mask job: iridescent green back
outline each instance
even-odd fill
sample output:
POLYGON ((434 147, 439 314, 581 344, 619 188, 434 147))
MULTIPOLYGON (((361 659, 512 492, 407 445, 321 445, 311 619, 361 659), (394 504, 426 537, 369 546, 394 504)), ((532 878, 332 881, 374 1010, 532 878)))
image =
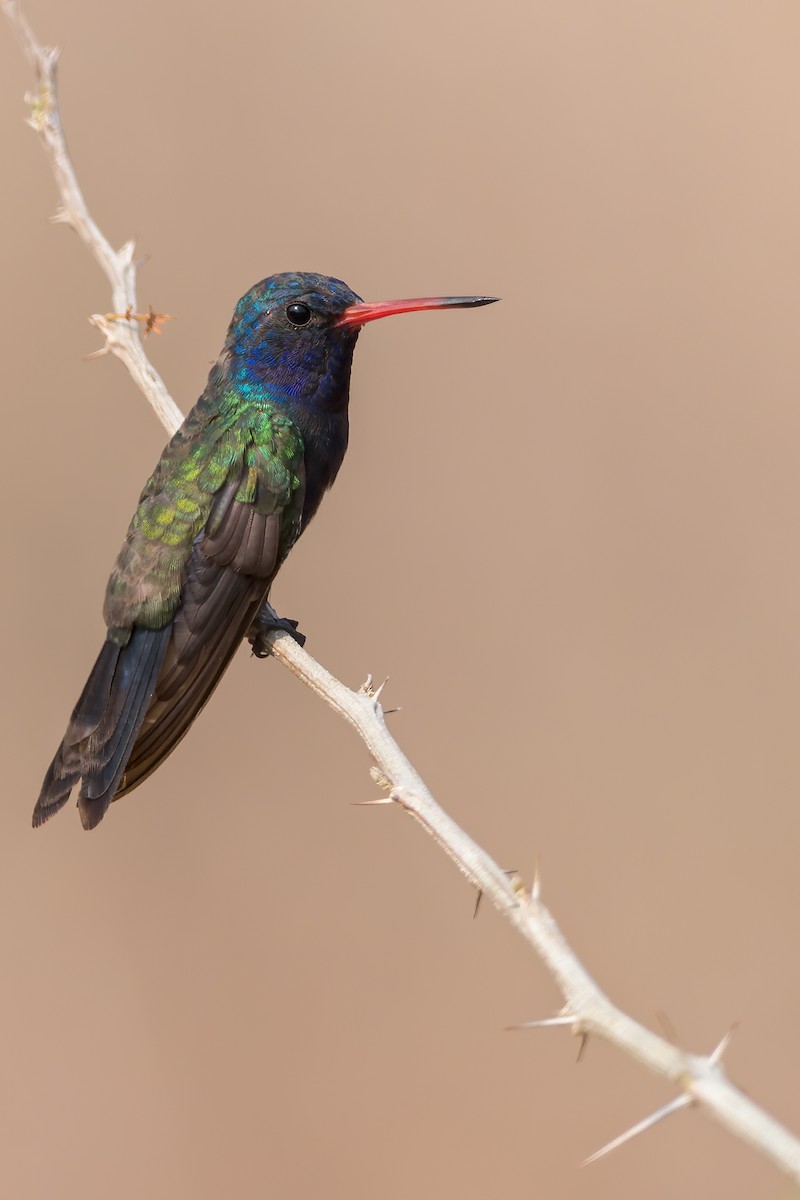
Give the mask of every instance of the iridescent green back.
POLYGON ((161 628, 172 619, 180 600, 186 569, 194 541, 208 523, 208 532, 213 532, 214 499, 228 486, 236 485, 235 500, 252 506, 262 515, 281 512, 281 531, 277 566, 283 560, 299 534, 302 508, 303 438, 296 425, 274 405, 245 405, 235 390, 216 397, 212 405, 201 400, 167 446, 157 467, 145 486, 107 588, 104 615, 112 634, 124 641, 133 623, 149 628, 161 628))

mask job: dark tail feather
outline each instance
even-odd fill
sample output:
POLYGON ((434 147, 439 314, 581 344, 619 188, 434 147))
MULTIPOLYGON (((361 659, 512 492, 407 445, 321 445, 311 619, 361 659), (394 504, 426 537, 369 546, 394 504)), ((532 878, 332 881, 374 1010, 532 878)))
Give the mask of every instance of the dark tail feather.
POLYGON ((196 545, 189 566, 181 604, 173 621, 171 638, 150 710, 129 756, 125 770, 118 784, 118 796, 123 796, 136 787, 163 762, 183 737, 209 698, 235 652, 264 596, 265 583, 239 573, 230 567, 221 567, 207 560, 202 549, 196 545))
POLYGON ((120 659, 118 693, 124 699, 121 709, 108 724, 103 720, 89 743, 97 758, 97 766, 89 772, 85 771, 78 804, 83 827, 90 830, 99 823, 112 800, 151 701, 171 632, 169 626, 157 631, 136 628, 120 659))
POLYGON ((80 744, 98 724, 108 704, 115 671, 122 647, 106 640, 71 716, 66 734, 49 768, 33 813, 33 827, 38 827, 60 810, 67 801, 72 790, 81 778, 81 763, 80 744))
POLYGON ((128 643, 121 647, 110 641, 105 643, 72 715, 67 731, 47 773, 33 815, 33 827, 41 825, 63 807, 75 785, 83 779, 79 807, 84 828, 93 828, 102 818, 112 798, 151 700, 170 635, 170 626, 160 630, 134 629, 128 643))

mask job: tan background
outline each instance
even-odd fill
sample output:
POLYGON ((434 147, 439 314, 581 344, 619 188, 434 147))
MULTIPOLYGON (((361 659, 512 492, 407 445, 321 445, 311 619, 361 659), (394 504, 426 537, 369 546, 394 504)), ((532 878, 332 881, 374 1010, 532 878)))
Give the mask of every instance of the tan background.
MULTIPOLYGON (((354 366, 351 451, 337 486, 277 585, 279 609, 302 620, 312 652, 349 682, 389 672, 393 728, 445 805, 501 862, 530 875, 538 855, 554 913, 611 996, 651 1026, 663 1010, 687 1048, 709 1050, 735 1019, 741 1023, 727 1060, 734 1080, 797 1129, 800 851, 800 354, 800 13, 795 3, 447 0, 131 5, 29 2, 40 36, 63 43, 62 98, 71 148, 93 211, 116 243, 135 233, 148 260, 140 298, 178 316, 150 349, 183 409, 196 399, 240 293, 272 270, 315 269, 341 276, 366 298, 486 290, 505 301, 478 313, 409 317, 366 330, 354 366)), ((6 27, 0 24, 0 91, 3 416, 3 803, 0 807, 0 1171, 3 1195, 22 1198, 411 1197, 788 1197, 793 1191, 772 1168, 700 1115, 683 1114, 621 1153, 581 1173, 581 1159, 673 1093, 598 1041, 578 1065, 567 1033, 504 1034, 504 1025, 552 1013, 559 999, 543 968, 490 909, 472 923, 473 895, 442 854, 399 812, 349 806, 372 795, 365 753, 351 732, 277 665, 238 658, 203 718, 167 765, 88 837, 72 809, 34 836, 29 810, 100 641, 104 580, 164 436, 118 363, 81 361, 98 343, 85 315, 109 307, 106 285, 72 234, 45 222, 56 204, 47 165, 23 118, 28 75, 6 27)))

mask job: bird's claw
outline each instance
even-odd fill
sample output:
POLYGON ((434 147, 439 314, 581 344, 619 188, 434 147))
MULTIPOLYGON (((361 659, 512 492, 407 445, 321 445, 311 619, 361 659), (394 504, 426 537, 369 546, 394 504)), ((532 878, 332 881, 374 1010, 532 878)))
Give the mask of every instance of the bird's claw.
POLYGON ((259 611, 248 632, 248 639, 251 645, 253 654, 258 658, 267 657, 271 652, 267 639, 269 634, 275 631, 282 631, 287 633, 302 647, 305 643, 307 637, 298 630, 298 622, 292 619, 280 617, 269 603, 265 602, 259 611))

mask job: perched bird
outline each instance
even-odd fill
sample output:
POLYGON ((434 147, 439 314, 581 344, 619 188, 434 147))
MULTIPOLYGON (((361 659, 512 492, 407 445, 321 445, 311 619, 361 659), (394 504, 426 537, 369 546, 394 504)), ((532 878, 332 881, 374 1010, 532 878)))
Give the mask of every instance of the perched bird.
POLYGON ((142 495, 107 587, 105 603, 106 640, 72 714, 65 736, 48 770, 33 815, 33 826, 43 824, 65 804, 74 786, 81 784, 77 803, 85 830, 96 827, 111 802, 137 787, 171 753, 207 701, 244 636, 258 657, 266 655, 268 632, 283 628, 303 644, 295 622, 278 617, 267 601, 273 579, 339 471, 347 447, 349 383, 353 350, 363 323, 404 312, 486 305, 493 297, 443 297, 366 304, 341 281, 313 273, 283 273, 258 282, 237 304, 221 354, 212 368, 204 392, 166 448, 142 495))

